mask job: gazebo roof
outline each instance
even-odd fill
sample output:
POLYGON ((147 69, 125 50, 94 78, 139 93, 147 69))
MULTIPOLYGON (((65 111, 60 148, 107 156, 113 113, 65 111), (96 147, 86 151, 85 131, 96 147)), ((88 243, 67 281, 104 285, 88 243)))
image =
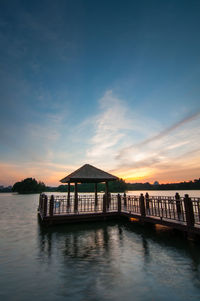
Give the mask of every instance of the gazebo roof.
POLYGON ((75 183, 73 182, 88 183, 95 183, 102 182, 113 181, 118 180, 118 177, 115 176, 99 169, 89 164, 86 164, 81 167, 64 178, 60 180, 60 182, 65 183, 70 183, 68 182, 75 183))

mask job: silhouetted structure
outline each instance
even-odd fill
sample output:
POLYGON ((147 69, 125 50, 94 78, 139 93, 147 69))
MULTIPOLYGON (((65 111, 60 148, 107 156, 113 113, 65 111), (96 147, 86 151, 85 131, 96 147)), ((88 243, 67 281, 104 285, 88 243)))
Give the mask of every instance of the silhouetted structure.
POLYGON ((95 191, 95 207, 97 208, 98 204, 97 185, 97 183, 105 182, 106 187, 105 196, 105 201, 107 208, 109 205, 109 189, 108 182, 111 181, 115 181, 119 178, 99 169, 91 165, 87 164, 86 164, 81 167, 75 171, 59 181, 62 183, 68 183, 68 208, 70 205, 70 184, 73 183, 75 184, 74 189, 74 212, 77 212, 78 208, 78 191, 77 184, 80 183, 94 183, 95 185, 94 189, 95 191))

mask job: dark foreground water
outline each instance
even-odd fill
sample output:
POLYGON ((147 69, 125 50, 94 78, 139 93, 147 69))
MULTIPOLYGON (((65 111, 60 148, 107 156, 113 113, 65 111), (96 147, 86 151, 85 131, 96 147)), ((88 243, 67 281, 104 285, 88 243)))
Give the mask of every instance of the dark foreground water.
POLYGON ((173 232, 158 228, 154 229, 128 223, 95 223, 61 226, 43 230, 38 224, 36 212, 38 200, 38 195, 27 195, 23 196, 7 194, 0 194, 0 300, 21 300, 49 300, 82 300, 86 301, 109 300, 150 300, 154 301, 161 300, 200 300, 200 246, 186 240, 173 232))

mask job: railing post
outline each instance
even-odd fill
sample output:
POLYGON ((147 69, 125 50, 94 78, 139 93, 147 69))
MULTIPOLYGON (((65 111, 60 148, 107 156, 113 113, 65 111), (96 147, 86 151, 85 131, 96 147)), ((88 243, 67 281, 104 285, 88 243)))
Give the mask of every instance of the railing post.
POLYGON ((51 195, 49 206, 49 214, 52 218, 54 211, 54 197, 55 196, 51 195))
POLYGON ((126 209, 127 205, 127 199, 126 194, 125 192, 123 197, 124 201, 124 206, 126 209))
POLYGON ((95 190, 94 188, 95 192, 95 210, 97 210, 98 203, 98 199, 97 188, 97 183, 95 183, 95 188, 94 186, 95 190))
POLYGON ((70 202, 70 197, 67 197, 67 212, 71 211, 70 210, 71 203, 70 202))
POLYGON ((176 207, 178 218, 180 218, 181 212, 181 204, 180 197, 179 193, 176 193, 175 196, 176 203, 176 207))
POLYGON ((146 205, 146 209, 149 210, 149 196, 148 192, 146 192, 145 197, 146 205))
POLYGON ((70 182, 68 182, 68 187, 67 200, 67 210, 69 210, 70 206, 70 182))
POLYGON ((139 203, 141 216, 144 217, 146 216, 145 207, 144 201, 144 197, 142 193, 139 198, 139 203))
POLYGON ((122 212, 121 211, 121 196, 119 193, 117 197, 118 201, 118 213, 122 212))
POLYGON ((108 181, 106 181, 105 184, 105 188, 106 202, 107 209, 109 209, 109 195, 108 197, 109 192, 109 188, 108 181))
POLYGON ((48 199, 47 195, 44 195, 43 202, 43 210, 42 214, 43 212, 43 216, 44 218, 47 214, 47 205, 48 199))
POLYGON ((191 199, 188 194, 185 194, 184 201, 185 212, 186 216, 186 220, 188 228, 193 228, 194 226, 194 216, 193 205, 191 199))
POLYGON ((106 203, 107 200, 106 199, 106 194, 104 194, 103 197, 103 213, 106 213, 107 209, 106 211, 107 207, 107 203, 106 205, 107 201, 106 203))
POLYGON ((111 194, 109 191, 107 194, 107 209, 109 209, 111 205, 111 194))
POLYGON ((75 188, 74 195, 74 213, 77 213, 78 209, 78 193, 77 186, 77 182, 75 182, 75 186, 74 190, 75 188))
POLYGON ((38 211, 41 211, 42 205, 42 194, 40 194, 39 199, 38 211))

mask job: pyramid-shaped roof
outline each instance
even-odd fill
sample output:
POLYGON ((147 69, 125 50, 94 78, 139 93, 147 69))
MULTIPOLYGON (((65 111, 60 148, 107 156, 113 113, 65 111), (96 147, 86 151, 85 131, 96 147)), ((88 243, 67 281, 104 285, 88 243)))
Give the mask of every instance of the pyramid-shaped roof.
POLYGON ((71 182, 90 183, 94 182, 95 183, 100 182, 113 181, 118 180, 118 177, 115 176, 99 169, 89 164, 86 164, 81 167, 64 178, 60 180, 60 182, 65 183, 71 182))

